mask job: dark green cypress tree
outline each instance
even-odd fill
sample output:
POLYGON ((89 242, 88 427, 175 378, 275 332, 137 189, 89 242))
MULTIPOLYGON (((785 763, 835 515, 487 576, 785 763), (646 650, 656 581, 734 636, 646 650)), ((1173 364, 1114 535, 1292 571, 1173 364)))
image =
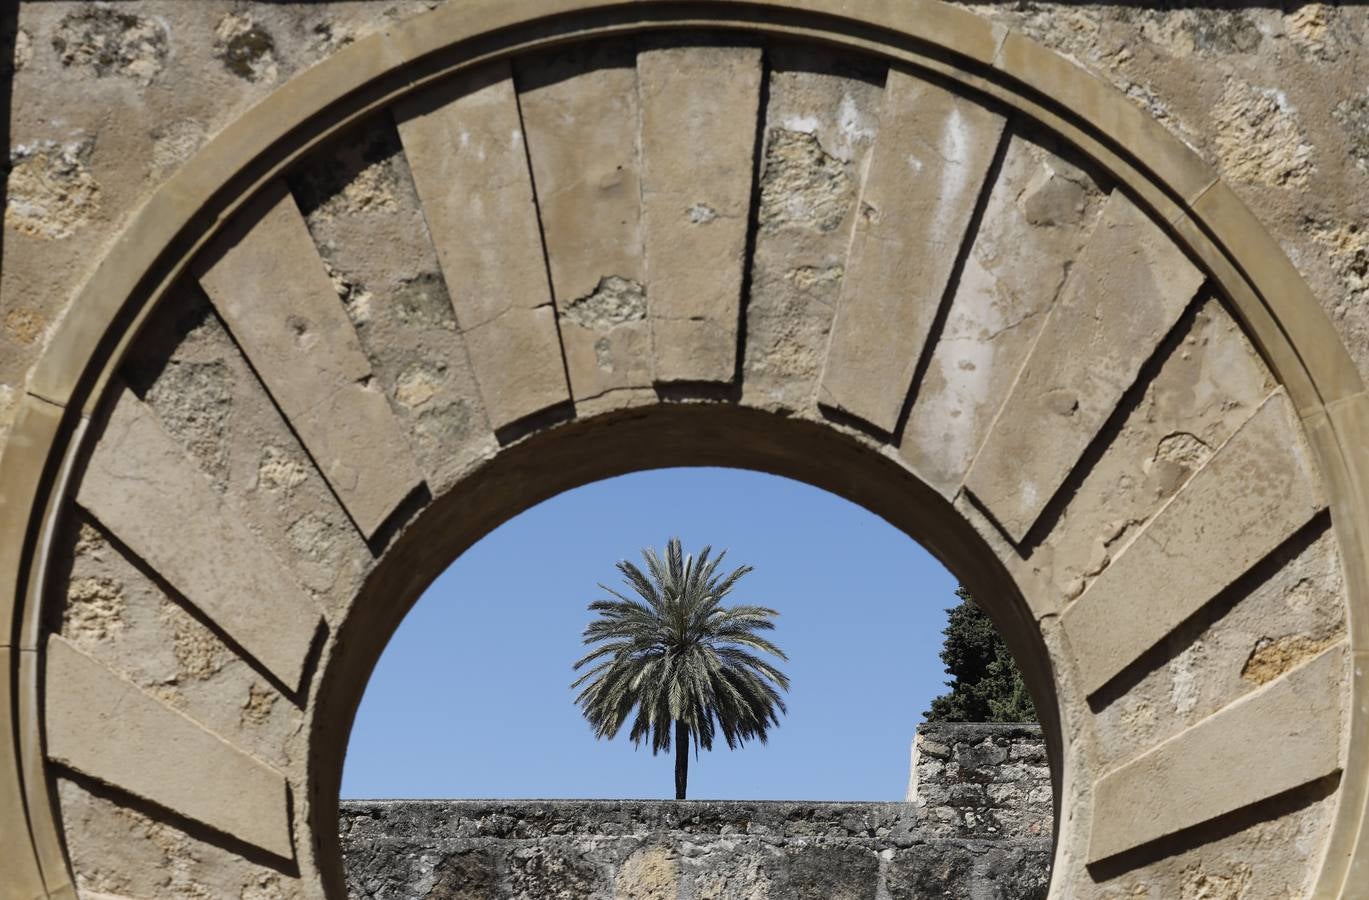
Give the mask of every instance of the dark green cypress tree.
POLYGON ((1033 703, 1014 659, 991 621, 964 587, 957 587, 956 594, 961 602, 949 610, 944 645, 939 655, 952 679, 945 684, 951 689, 933 700, 925 719, 930 722, 968 722, 1035 723, 1037 718, 1033 703))

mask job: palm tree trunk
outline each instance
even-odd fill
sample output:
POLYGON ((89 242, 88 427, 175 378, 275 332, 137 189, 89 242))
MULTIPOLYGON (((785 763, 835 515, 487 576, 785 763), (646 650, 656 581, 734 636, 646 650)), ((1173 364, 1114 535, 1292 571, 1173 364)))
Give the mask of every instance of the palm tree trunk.
POLYGON ((678 719, 675 724, 676 728, 675 740, 676 746, 675 780, 676 800, 686 800, 686 793, 688 770, 688 755, 689 729, 687 724, 678 719))

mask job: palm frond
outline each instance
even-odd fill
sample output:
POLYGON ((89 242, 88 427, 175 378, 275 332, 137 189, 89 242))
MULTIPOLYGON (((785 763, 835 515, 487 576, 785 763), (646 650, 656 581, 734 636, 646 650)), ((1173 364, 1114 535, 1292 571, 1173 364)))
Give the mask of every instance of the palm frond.
POLYGON ((606 596, 588 605, 595 617, 585 628, 582 641, 590 649, 572 665, 575 671, 585 670, 571 685, 576 702, 598 738, 612 738, 631 720, 627 735, 637 746, 649 742, 654 754, 672 749, 674 722, 685 723, 695 752, 710 749, 719 735, 731 749, 753 739, 766 742, 768 729, 779 724, 779 716, 787 710, 780 693, 789 689, 789 678, 763 655, 788 659, 774 642, 757 634, 774 630, 777 611, 750 603, 724 607, 723 601, 752 567, 741 566, 721 575, 726 550, 716 554, 706 545, 697 555, 685 553, 679 538, 670 538, 661 554, 649 547, 642 551, 643 568, 625 560, 616 564, 627 588, 624 592, 600 584, 606 596))

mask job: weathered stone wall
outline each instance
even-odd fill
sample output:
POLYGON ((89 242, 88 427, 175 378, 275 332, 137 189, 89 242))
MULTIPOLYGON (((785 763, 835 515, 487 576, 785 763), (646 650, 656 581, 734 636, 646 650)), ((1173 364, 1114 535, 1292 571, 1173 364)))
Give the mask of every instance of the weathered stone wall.
POLYGON ((917 805, 920 829, 937 837, 1016 838, 1045 838, 1052 834, 1053 796, 1045 742, 1039 726, 984 723, 925 723, 919 726, 914 742, 907 801, 917 805))
MULTIPOLYGON (((211 137, 298 72, 361 37, 440 4, 438 0, 348 0, 288 3, 271 0, 128 0, 115 4, 60 0, 23 0, 0 8, 0 80, 12 77, 7 118, 9 153, 0 290, 0 444, 28 372, 77 289, 145 198, 211 137)), ((1204 156, 1278 239, 1328 310, 1364 373, 1369 367, 1369 93, 1361 75, 1369 55, 1369 7, 1315 3, 1213 8, 1156 2, 1089 4, 1028 2, 965 4, 1058 50, 1116 85, 1204 156)), ((383 203, 383 166, 374 166, 378 192, 373 202, 383 203)))
MULTIPOLYGON (((777 37, 764 48, 702 45, 570 58, 567 79, 548 78, 545 51, 518 57, 487 93, 432 83, 293 164, 201 254, 166 294, 132 341, 103 398, 65 393, 90 349, 51 354, 4 455, 6 533, 35 539, 0 543, 5 611, 19 610, 0 653, 18 760, 0 794, 30 801, 6 834, 29 832, 52 894, 63 895, 67 853, 78 889, 93 896, 316 897, 335 866, 332 804, 353 691, 417 587, 500 520, 556 490, 650 463, 751 465, 837 490, 940 549, 980 596, 993 598, 1037 685, 1055 676, 1067 766, 1056 896, 1200 896, 1225 883, 1252 897, 1310 896, 1317 860, 1347 858, 1366 767, 1360 742, 1341 742, 1346 590, 1366 596, 1360 552, 1340 553, 1341 530, 1362 520, 1357 476, 1320 484, 1304 436, 1330 461, 1369 441, 1369 399, 1334 365, 1296 399, 1306 435, 1264 359, 1341 360, 1333 341, 1301 335, 1298 298, 1265 328, 1257 297, 1226 297, 1182 259, 1207 245, 1169 238, 1129 192, 1158 187, 1080 154, 1035 123, 1032 98, 999 97, 1022 115, 876 59, 796 47, 777 37), (712 134, 688 128, 689 146, 671 136, 681 100, 668 85, 720 112, 696 117, 732 134, 731 180, 717 179, 712 134), (59 412, 48 400, 93 404, 87 444, 47 446, 59 412), (456 125, 469 114, 487 136, 515 135, 518 148, 454 155, 456 125), (906 221, 899 258, 937 276, 890 277, 879 248, 906 221), (642 336, 678 326, 710 353, 667 354, 642 336), (950 122, 974 154, 922 154, 950 122), (491 189, 463 208, 446 166, 491 189), (73 459, 71 490, 40 506, 61 459, 73 459), (1175 792, 1152 791, 1154 773, 1189 763, 1175 792), (687 309, 706 267, 717 308, 687 309), (574 199, 581 184, 606 185, 590 215, 574 199), (1324 737, 1274 755, 1265 749, 1292 733, 1324 737), (641 109, 614 113, 635 70, 641 109), (128 735, 191 752, 131 750, 128 735), (1258 776, 1224 784, 1234 756, 1258 776), (617 226, 641 220, 640 254, 617 226), (219 777, 228 764, 253 773, 250 783, 219 777), (657 203, 677 204, 666 229, 657 203)), ((423 27, 385 27, 428 3, 129 2, 0 4, 15 59, 0 308, 0 423, 80 282, 100 259, 133 260, 162 246, 155 228, 111 255, 112 239, 174 170, 207 192, 224 186, 225 158, 179 167, 227 124, 318 113, 308 91, 288 90, 246 120, 239 115, 293 75, 369 29, 389 32, 317 75, 408 56, 423 27)), ((1363 12, 1319 7, 1225 11, 1018 5, 982 9, 1100 71, 1213 161, 1297 259, 1363 364, 1357 318, 1363 178, 1350 140, 1363 12)), ((1062 92, 1079 76, 1045 53, 1023 64, 1062 92)), ((1263 232, 1235 229, 1237 263, 1258 261, 1263 232)), ((60 331, 91 336, 104 326, 87 303, 60 331)), ((456 0, 437 17, 452 27, 474 13, 456 0)), ((969 17, 957 20, 987 45, 993 34, 969 17)), ((1293 279, 1260 279, 1271 298, 1293 279)), ((223 208, 193 205, 206 224, 223 208)))
POLYGON ((940 837, 924 829, 915 806, 897 803, 848 803, 661 801, 349 801, 342 805, 340 828, 350 897, 383 900, 406 898, 617 900, 925 900, 932 898, 1031 900, 1047 896, 1051 848, 1049 837, 1026 839, 940 837))
POLYGON ((350 801, 343 804, 340 826, 350 895, 359 898, 439 897, 469 900, 498 897, 632 898, 710 900, 785 898, 896 900, 941 897, 1017 900, 1045 896, 1050 862, 1052 788, 1040 726, 979 723, 940 723, 920 725, 914 744, 908 803, 864 803, 671 801, 350 801))

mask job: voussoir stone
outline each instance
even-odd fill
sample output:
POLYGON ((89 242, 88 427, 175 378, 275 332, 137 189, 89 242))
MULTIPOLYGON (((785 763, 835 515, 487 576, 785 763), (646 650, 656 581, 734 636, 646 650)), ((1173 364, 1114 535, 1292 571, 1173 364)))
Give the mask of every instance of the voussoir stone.
POLYGON ((1106 858, 1338 772, 1340 767, 1341 687, 1346 654, 1345 644, 1339 643, 1278 680, 1250 694, 1101 778, 1096 785, 1089 853, 1091 862, 1106 858))
POLYGON ((302 215, 283 182, 275 182, 255 207, 259 220, 246 216, 224 237, 220 254, 200 271, 200 282, 259 376, 361 532, 369 538, 422 480, 404 433, 382 392, 372 382, 373 371, 319 256, 302 215))
POLYGON ((440 82, 396 104, 394 116, 461 331, 465 332, 472 366, 492 428, 498 429, 570 399, 543 251, 538 217, 513 78, 508 62, 499 62, 440 82), (508 347, 520 350, 516 357, 502 355, 508 347))
POLYGON ((1112 193, 1101 220, 1071 271, 1062 296, 1051 310, 1033 348, 967 476, 965 485, 1014 539, 1022 540, 1134 382, 1142 366, 1170 331, 1203 282, 1203 276, 1152 219, 1119 192, 1112 193))
POLYGON ((515 66, 520 105, 571 389, 577 402, 615 389, 649 386, 651 379, 647 314, 648 293, 642 255, 641 201, 635 49, 628 43, 560 49, 554 55, 538 57, 515 66))
POLYGON ((641 109, 642 217, 656 381, 731 381, 735 376, 739 325, 762 69, 760 49, 741 47, 662 47, 643 49, 636 58, 641 109))
POLYGON ((886 82, 878 132, 861 193, 819 395, 820 402, 856 416, 890 434, 898 423, 917 365, 944 294, 1004 126, 1003 116, 963 95, 891 67, 886 82))
POLYGON ((171 708, 61 638, 53 635, 47 643, 45 736, 48 758, 286 859, 293 856, 288 786, 283 775, 223 740, 192 719, 171 708))
POLYGON ((803 48, 787 47, 767 51, 768 75, 753 251, 746 304, 742 395, 747 404, 786 414, 811 409, 816 400, 856 217, 860 183, 877 135, 886 67, 874 63, 848 67, 817 59, 803 48))
POLYGON ((1106 198, 1090 175, 1061 156, 1039 133, 1011 136, 996 181, 984 203, 983 214, 963 263, 946 316, 916 389, 902 434, 900 453, 925 481, 950 498, 959 489, 972 461, 1060 291, 1073 261, 1086 241, 1106 198))
POLYGON ((1324 506, 1318 480, 1286 394, 1280 390, 1271 395, 1239 430, 1205 464, 1119 556, 1062 615, 1062 626, 1073 650, 1084 689, 1092 694, 1291 536, 1324 506))
POLYGON ((115 404, 80 485, 76 501, 190 603, 291 689, 300 686, 310 647, 322 619, 315 602, 278 558, 249 528, 162 427, 151 410, 127 389, 115 404))

